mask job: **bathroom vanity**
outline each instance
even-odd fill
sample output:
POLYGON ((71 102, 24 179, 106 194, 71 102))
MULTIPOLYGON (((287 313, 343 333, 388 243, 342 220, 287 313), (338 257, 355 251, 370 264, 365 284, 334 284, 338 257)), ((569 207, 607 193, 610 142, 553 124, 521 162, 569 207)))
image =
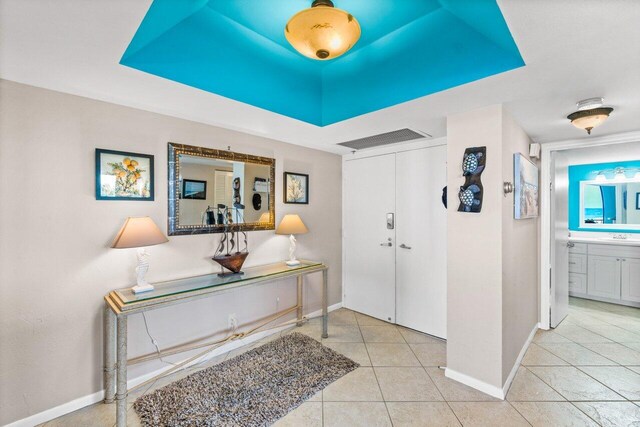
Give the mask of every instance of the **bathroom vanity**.
POLYGON ((637 307, 640 307, 640 239, 626 239, 583 237, 570 237, 569 242, 569 294, 572 296, 637 307))

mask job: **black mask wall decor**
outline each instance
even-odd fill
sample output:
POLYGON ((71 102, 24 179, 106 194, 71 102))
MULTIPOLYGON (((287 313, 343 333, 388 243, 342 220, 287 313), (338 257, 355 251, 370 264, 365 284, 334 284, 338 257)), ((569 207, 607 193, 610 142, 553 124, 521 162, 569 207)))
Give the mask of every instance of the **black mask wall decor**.
POLYGON ((483 192, 483 188, 481 180, 481 176, 486 164, 486 147, 475 147, 471 148, 466 148, 462 164, 463 175, 465 178, 465 183, 460 188, 459 194, 460 204, 458 210, 459 212, 480 213, 482 206, 483 192))
POLYGON ((233 185, 232 183, 233 191, 233 206, 237 208, 242 209, 244 208, 244 206, 240 207, 242 204, 242 199, 240 193, 241 186, 241 182, 239 177, 237 177, 233 179, 233 185))
POLYGON ((252 199, 252 203, 254 210, 259 211, 261 208, 262 198, 260 194, 258 193, 254 193, 252 199))

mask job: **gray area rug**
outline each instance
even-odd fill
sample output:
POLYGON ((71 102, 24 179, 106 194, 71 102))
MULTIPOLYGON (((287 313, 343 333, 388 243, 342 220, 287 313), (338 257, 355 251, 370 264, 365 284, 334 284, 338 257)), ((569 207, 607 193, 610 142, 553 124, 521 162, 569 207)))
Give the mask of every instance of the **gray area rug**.
POLYGON ((308 336, 294 332, 219 364, 193 374, 137 399, 133 405, 144 426, 269 426, 331 383, 358 367, 357 363, 326 347, 308 336))

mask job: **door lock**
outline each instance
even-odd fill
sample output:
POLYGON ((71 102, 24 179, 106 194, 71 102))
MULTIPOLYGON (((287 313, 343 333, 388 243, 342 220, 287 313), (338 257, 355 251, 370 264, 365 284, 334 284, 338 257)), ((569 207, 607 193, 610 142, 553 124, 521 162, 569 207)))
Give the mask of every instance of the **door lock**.
POLYGON ((395 224, 394 217, 394 213, 387 213, 386 220, 386 225, 387 229, 392 230, 394 229, 395 224))

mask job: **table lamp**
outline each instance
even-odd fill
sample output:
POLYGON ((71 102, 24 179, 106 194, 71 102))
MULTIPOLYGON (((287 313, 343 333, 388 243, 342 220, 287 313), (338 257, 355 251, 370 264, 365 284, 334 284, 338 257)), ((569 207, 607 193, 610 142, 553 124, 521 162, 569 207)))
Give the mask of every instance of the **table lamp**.
POLYGON ((296 243, 295 234, 303 234, 308 232, 308 229, 297 214, 286 214, 282 220, 276 230, 276 234, 286 235, 289 234, 290 236, 289 261, 285 262, 289 266, 296 266, 300 264, 300 261, 296 259, 295 255, 296 243))
POLYGON ((145 247, 168 242, 168 240, 150 217, 128 217, 112 243, 111 247, 119 249, 132 248, 137 248, 137 254, 138 264, 135 270, 137 277, 137 285, 131 288, 134 294, 151 291, 155 288, 145 280, 145 275, 149 268, 149 260, 150 256, 145 247))

